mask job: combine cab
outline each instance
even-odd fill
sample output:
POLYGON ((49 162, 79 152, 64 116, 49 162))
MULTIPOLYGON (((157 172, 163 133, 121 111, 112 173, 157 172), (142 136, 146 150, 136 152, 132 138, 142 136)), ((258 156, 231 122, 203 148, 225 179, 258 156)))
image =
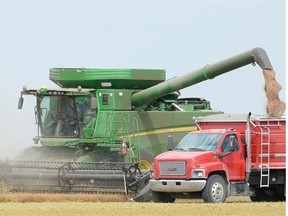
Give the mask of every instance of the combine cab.
POLYGON ((17 107, 21 109, 24 101, 23 96, 32 95, 36 97, 35 115, 38 127, 38 134, 34 139, 35 145, 23 152, 16 161, 8 161, 0 163, 1 169, 0 178, 8 184, 12 191, 86 192, 115 193, 137 194, 148 184, 150 164, 154 161, 155 156, 167 150, 167 137, 176 144, 188 132, 196 130, 196 125, 192 121, 193 117, 204 116, 223 112, 211 109, 209 101, 201 98, 179 98, 180 94, 179 90, 225 73, 251 63, 258 63, 262 69, 272 70, 272 67, 264 49, 256 48, 222 61, 169 80, 165 80, 165 70, 129 69, 97 69, 75 68, 54 68, 50 70, 50 79, 60 87, 59 89, 49 89, 44 86, 39 89, 28 89, 24 87, 17 107))

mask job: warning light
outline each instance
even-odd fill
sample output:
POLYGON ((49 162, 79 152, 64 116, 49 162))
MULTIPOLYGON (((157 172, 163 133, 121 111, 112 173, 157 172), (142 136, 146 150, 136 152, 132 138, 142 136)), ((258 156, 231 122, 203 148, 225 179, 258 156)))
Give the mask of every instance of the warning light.
POLYGON ((22 90, 25 91, 27 90, 27 86, 25 85, 23 85, 22 90))
POLYGON ((42 85, 40 89, 41 93, 46 93, 47 91, 47 87, 44 85, 42 85))

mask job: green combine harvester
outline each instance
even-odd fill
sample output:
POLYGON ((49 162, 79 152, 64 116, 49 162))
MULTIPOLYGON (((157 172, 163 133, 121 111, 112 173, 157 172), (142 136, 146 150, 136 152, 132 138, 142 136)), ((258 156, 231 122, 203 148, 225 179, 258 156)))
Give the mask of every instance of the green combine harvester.
POLYGON ((36 99, 35 111, 38 134, 34 139, 35 145, 23 152, 17 160, 1 162, 0 166, 1 172, 0 177, 9 187, 11 191, 30 192, 69 192, 122 193, 139 200, 149 200, 144 192, 148 192, 149 171, 150 165, 157 155, 167 150, 167 145, 176 145, 181 138, 189 132, 198 129, 192 119, 195 117, 221 113, 221 111, 212 110, 209 101, 201 98, 179 98, 180 94, 179 90, 252 63, 256 63, 263 69, 273 69, 264 49, 256 48, 214 64, 209 65, 184 75, 165 81, 165 70, 141 69, 98 69, 76 68, 54 68, 50 70, 50 79, 60 87, 59 89, 50 89, 44 86, 39 89, 28 89, 24 86, 17 108, 22 109, 24 95, 33 95, 36 99))

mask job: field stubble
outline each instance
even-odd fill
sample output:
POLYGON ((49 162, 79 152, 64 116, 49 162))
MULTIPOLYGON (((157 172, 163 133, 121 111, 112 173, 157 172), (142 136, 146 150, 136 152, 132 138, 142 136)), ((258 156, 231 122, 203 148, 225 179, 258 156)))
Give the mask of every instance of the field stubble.
POLYGON ((170 203, 166 204, 162 203, 155 203, 151 202, 147 203, 140 203, 129 201, 126 196, 110 195, 76 194, 22 194, 8 193, 6 194, 0 194, 0 216, 7 216, 17 215, 26 216, 39 216, 37 215, 49 216, 53 215, 62 216, 87 215, 110 216, 117 213, 117 216, 138 215, 146 216, 155 215, 159 216, 192 215, 239 215, 243 216, 248 215, 255 215, 268 216, 275 215, 280 216, 285 215, 285 202, 268 203, 264 202, 255 203, 251 202, 248 197, 232 197, 227 199, 226 203, 214 204, 205 203, 201 200, 197 200, 177 199, 175 203, 170 203))

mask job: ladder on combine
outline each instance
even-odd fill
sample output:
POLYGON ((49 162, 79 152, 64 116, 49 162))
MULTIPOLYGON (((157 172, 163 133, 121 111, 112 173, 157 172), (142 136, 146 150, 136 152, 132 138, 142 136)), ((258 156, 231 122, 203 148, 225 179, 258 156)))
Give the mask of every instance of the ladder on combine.
POLYGON ((130 154, 129 156, 131 161, 138 161, 139 157, 138 152, 134 152, 133 149, 139 149, 139 146, 138 139, 133 139, 133 142, 131 138, 132 137, 133 138, 138 132, 138 123, 136 118, 131 118, 131 116, 127 113, 118 113, 112 112, 107 116, 106 125, 106 132, 105 137, 110 137, 107 141, 110 146, 111 151, 120 151, 122 143, 124 140, 129 143, 130 149, 130 154), (131 128, 135 129, 132 131, 129 129, 131 128))
POLYGON ((128 138, 129 131, 128 126, 130 121, 129 114, 125 113, 117 114, 119 113, 117 113, 112 112, 107 115, 106 124, 105 137, 109 138, 107 139, 107 143, 108 142, 115 145, 115 148, 118 148, 116 147, 117 145, 120 151, 121 144, 123 139, 126 139, 128 142, 127 138, 128 138))

